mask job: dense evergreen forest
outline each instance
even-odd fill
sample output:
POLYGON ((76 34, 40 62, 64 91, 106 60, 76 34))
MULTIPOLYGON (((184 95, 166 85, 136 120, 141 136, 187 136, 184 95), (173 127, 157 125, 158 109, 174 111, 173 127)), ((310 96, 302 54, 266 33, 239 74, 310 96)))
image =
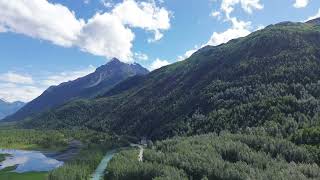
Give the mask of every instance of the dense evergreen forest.
POLYGON ((108 174, 106 174, 106 179, 123 180, 147 180, 154 179, 159 180, 172 179, 184 179, 205 180, 209 179, 216 180, 245 179, 268 180, 291 179, 320 179, 320 168, 316 161, 316 157, 303 147, 298 146, 293 143, 283 139, 270 137, 260 133, 254 132, 239 134, 232 134, 224 132, 219 135, 211 134, 190 137, 176 138, 155 143, 145 150, 143 162, 139 162, 137 158, 139 152, 136 150, 129 150, 121 152, 114 157, 108 167, 108 174))

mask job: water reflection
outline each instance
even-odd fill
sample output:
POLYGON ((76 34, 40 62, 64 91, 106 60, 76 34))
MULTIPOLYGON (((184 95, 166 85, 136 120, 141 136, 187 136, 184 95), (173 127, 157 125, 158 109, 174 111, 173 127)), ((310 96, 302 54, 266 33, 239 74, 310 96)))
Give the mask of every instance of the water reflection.
POLYGON ((6 158, 6 160, 2 162, 0 162, 0 170, 5 168, 8 167, 17 165, 17 168, 13 171, 19 173, 35 171, 39 172, 40 171, 50 171, 63 165, 63 162, 55 160, 56 159, 46 157, 45 155, 40 152, 34 151, 13 150, 11 149, 0 149, 0 154, 10 154, 11 156, 6 158))

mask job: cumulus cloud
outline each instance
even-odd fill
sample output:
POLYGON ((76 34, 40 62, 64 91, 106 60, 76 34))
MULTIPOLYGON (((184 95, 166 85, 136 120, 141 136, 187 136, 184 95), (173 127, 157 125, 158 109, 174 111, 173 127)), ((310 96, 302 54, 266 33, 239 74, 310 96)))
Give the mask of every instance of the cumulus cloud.
POLYGON ((47 40, 57 45, 68 47, 72 46, 74 41, 76 40, 84 24, 84 21, 80 19, 76 19, 75 14, 67 8, 59 4, 52 4, 45 0, 22 0, 18 1, 6 0, 0 0, 0 27, 6 29, 4 30, 26 35, 31 37, 40 39, 47 40))
POLYGON ((164 8, 160 8, 155 5, 155 3, 151 3, 143 2, 138 3, 133 0, 125 0, 123 3, 116 5, 112 12, 113 15, 119 18, 122 22, 124 24, 128 25, 132 27, 137 27, 142 28, 149 31, 153 31, 155 34, 155 40, 159 40, 163 35, 162 36, 161 30, 166 30, 170 28, 170 21, 169 12, 164 8))
POLYGON ((134 38, 133 32, 128 28, 123 25, 117 18, 112 15, 108 13, 101 14, 97 13, 93 18, 89 19, 88 23, 84 26, 77 42, 78 46, 84 51, 95 55, 102 56, 109 58, 116 57, 121 60, 125 62, 132 62, 132 54, 131 50, 132 46, 132 42, 134 38))
POLYGON ((309 0, 295 0, 295 3, 292 5, 296 8, 303 8, 305 7, 309 4, 309 0))
POLYGON ((149 69, 150 70, 152 71, 158 69, 162 67, 171 64, 166 60, 164 60, 156 59, 151 65, 149 69))
POLYGON ((263 9, 264 6, 261 4, 260 0, 222 0, 221 7, 221 9, 225 14, 227 18, 230 18, 230 14, 234 11, 234 6, 237 6, 235 5, 240 4, 243 10, 246 12, 251 14, 252 13, 254 9, 260 10, 263 9))
MULTIPOLYGON (((214 32, 210 38, 208 42, 200 46, 200 48, 201 48, 208 45, 215 46, 225 43, 233 39, 244 37, 250 34, 251 32, 251 22, 247 22, 236 19, 238 18, 232 17, 230 20, 232 25, 230 28, 225 31, 221 32, 214 32)), ((193 49, 186 51, 184 55, 182 55, 178 56, 177 61, 181 61, 186 59, 188 58, 199 49, 199 46, 195 46, 193 49)), ((264 28, 265 27, 261 25, 256 28, 256 30, 259 30, 264 28)))
POLYGON ((214 46, 219 45, 223 43, 225 43, 233 39, 246 36, 251 33, 250 28, 251 22, 246 22, 237 20, 237 18, 233 17, 232 19, 231 17, 232 27, 223 32, 214 32, 206 45, 210 45, 214 46))
POLYGON ((41 94, 41 93, 45 90, 34 86, 28 85, 20 85, 12 83, 0 83, 0 97, 4 99, 9 102, 20 101, 26 102, 30 101, 41 94))
POLYGON ((34 86, 34 82, 33 78, 29 75, 25 74, 21 74, 10 71, 9 72, 1 74, 0 75, 0 98, 4 99, 9 102, 18 101, 25 101, 25 102, 29 101, 35 97, 39 96, 42 92, 43 90, 34 86))
MULTIPOLYGON (((260 10, 264 8, 263 4, 258 0, 221 0, 220 11, 213 11, 209 16, 214 17, 221 21, 223 15, 225 17, 224 22, 231 23, 231 27, 226 30, 222 32, 213 32, 208 42, 200 46, 201 48, 207 45, 216 46, 229 41, 237 38, 246 36, 250 34, 252 29, 250 21, 244 21, 240 20, 236 17, 232 17, 231 14, 235 9, 235 5, 240 5, 245 12, 250 14, 253 13, 253 10, 260 10)), ((177 60, 180 61, 185 59, 191 56, 195 52, 200 48, 196 46, 196 47, 188 51, 183 55, 178 56, 177 60)), ((255 29, 258 30, 264 28, 261 24, 255 29)), ((210 0, 213 2, 217 2, 217 0, 210 0)))
POLYGON ((52 73, 33 77, 34 76, 10 72, 1 74, 0 75, 0 98, 4 99, 10 102, 17 101, 21 101, 28 102, 42 94, 44 90, 53 85, 58 85, 64 82, 77 79, 77 78, 82 77, 91 73, 95 71, 96 68, 91 65, 83 69, 80 69, 72 71, 68 71, 52 73))
MULTIPOLYGON (((47 0, 22 0, 18 1, 6 0, 0 0, 0 32, 12 32, 26 35, 35 38, 52 42, 54 44, 66 47, 70 47, 75 46, 86 52, 108 58, 116 57, 126 62, 132 62, 132 58, 133 54, 131 50, 134 38, 134 34, 131 28, 140 28, 154 33, 153 41, 160 40, 163 36, 163 31, 170 29, 170 13, 164 7, 159 7, 153 2, 137 2, 134 0, 125 0, 121 3, 115 4, 113 8, 110 12, 98 13, 87 20, 78 19, 73 12, 66 7, 60 4, 56 4, 52 3, 47 0)), ((111 1, 101 1, 106 3, 111 1)))
POLYGON ((17 73, 9 71, 9 72, 1 74, 0 75, 0 82, 12 83, 23 84, 33 84, 34 82, 34 81, 30 75, 22 74, 17 73))
MULTIPOLYGON (((211 45, 215 46, 220 44, 225 43, 233 39, 246 36, 251 33, 251 22, 249 21, 244 21, 240 20, 239 21, 237 17, 232 17, 231 14, 233 12, 236 5, 241 5, 241 7, 245 12, 250 14, 253 13, 253 10, 260 10, 264 8, 263 4, 258 0, 222 0, 220 8, 220 10, 224 13, 226 22, 230 22, 232 25, 230 28, 225 31, 221 32, 214 32, 209 40, 205 45, 211 45)), ((260 25, 257 29, 261 28, 260 25)), ((215 13, 216 16, 219 13, 215 13)))

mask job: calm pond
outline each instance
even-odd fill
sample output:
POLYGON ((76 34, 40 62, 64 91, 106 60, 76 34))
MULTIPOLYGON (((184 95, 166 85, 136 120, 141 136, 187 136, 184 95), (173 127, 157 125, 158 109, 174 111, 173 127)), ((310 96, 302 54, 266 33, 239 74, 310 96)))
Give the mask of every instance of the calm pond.
POLYGON ((38 151, 26 151, 22 150, 6 149, 0 149, 0 154, 10 154, 4 161, 0 162, 0 170, 6 168, 6 167, 17 166, 17 168, 13 171, 16 172, 20 173, 29 172, 37 172, 50 171, 59 167, 63 165, 63 162, 46 156, 42 153, 38 151))

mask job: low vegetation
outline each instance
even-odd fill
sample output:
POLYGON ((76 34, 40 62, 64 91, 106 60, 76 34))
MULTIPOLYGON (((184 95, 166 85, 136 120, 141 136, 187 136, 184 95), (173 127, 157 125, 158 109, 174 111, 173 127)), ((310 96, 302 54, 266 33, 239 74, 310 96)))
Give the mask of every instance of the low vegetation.
POLYGON ((35 150, 58 151, 62 150, 67 147, 69 142, 75 139, 81 141, 83 144, 100 143, 100 144, 105 142, 108 140, 112 139, 110 135, 106 133, 102 133, 94 131, 88 130, 45 130, 23 129, 17 129, 14 127, 7 128, 0 126, 0 148, 7 149, 35 150))
POLYGON ((4 169, 0 170, 0 179, 3 180, 45 180, 47 177, 47 173, 45 172, 37 172, 21 173, 11 172, 17 167, 13 166, 12 167, 8 167, 4 169))
POLYGON ((58 150, 62 149, 66 147, 68 142, 68 138, 62 133, 58 131, 47 131, 35 130, 15 129, 13 128, 7 129, 0 128, 0 148, 7 149, 13 149, 36 150, 58 150))
POLYGON ((78 156, 74 159, 69 162, 68 162, 63 166, 49 173, 48 178, 50 180, 87 180, 91 177, 90 176, 94 171, 107 151, 110 147, 96 146, 89 146, 83 149, 82 149, 78 156))

